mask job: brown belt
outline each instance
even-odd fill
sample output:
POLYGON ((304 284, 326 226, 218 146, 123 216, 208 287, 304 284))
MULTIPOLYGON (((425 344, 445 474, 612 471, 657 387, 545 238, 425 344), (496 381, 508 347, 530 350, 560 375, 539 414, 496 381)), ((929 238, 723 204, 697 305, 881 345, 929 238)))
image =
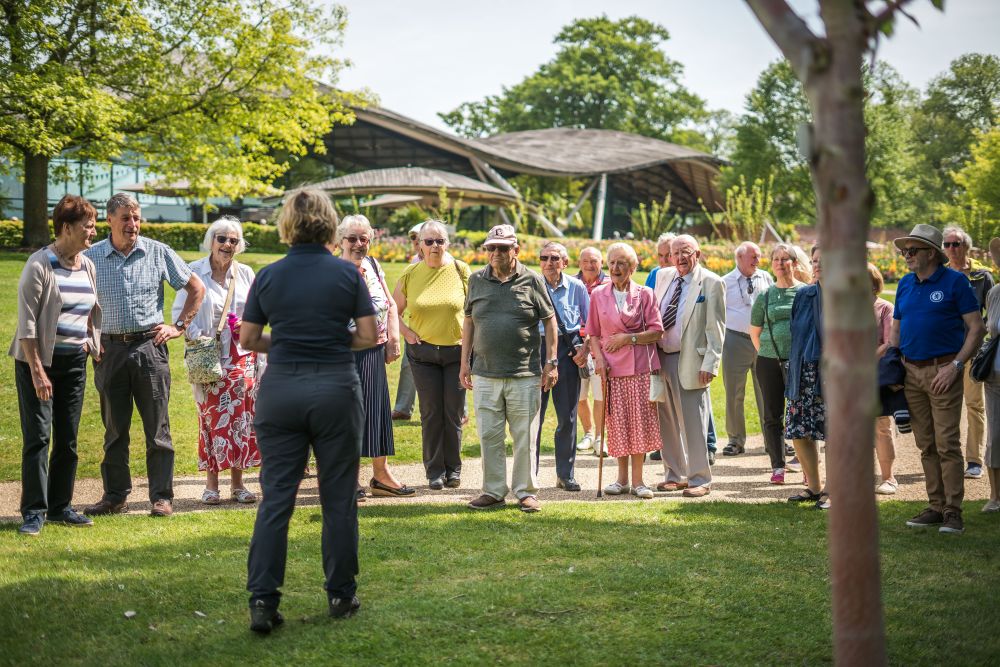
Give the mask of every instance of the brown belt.
POLYGON ((923 360, 915 360, 903 357, 905 363, 918 367, 922 367, 939 366, 952 361, 956 358, 957 354, 950 354, 939 357, 923 360))
POLYGON ((144 331, 119 334, 102 334, 102 338, 106 338, 113 342, 126 343, 141 341, 154 337, 156 333, 151 330, 144 331))

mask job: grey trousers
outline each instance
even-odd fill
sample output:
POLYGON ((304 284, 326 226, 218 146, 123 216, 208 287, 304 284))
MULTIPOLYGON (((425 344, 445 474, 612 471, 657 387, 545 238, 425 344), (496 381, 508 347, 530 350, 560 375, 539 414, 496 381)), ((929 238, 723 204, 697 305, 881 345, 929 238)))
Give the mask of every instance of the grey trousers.
MULTIPOLYGON (((412 415, 416 398, 416 389, 407 352, 403 352, 394 408, 393 411, 412 415)), ((406 348, 410 347, 407 343, 406 348)))
POLYGON ((708 461, 707 438, 709 415, 708 388, 696 390, 686 390, 681 387, 678 372, 679 353, 667 354, 658 349, 661 371, 667 385, 667 397, 664 402, 657 404, 662 444, 662 457, 665 481, 688 481, 690 487, 710 485, 712 481, 711 468, 708 461))
POLYGON ((726 402, 725 418, 728 441, 741 447, 745 446, 746 438, 746 429, 744 407, 747 372, 751 374, 758 414, 763 414, 762 396, 758 381, 755 365, 757 352, 748 334, 726 329, 722 357, 722 378, 725 390, 726 402))
POLYGON ((104 456, 101 467, 105 498, 115 502, 125 501, 133 488, 129 465, 130 429, 134 403, 142 421, 146 447, 146 459, 150 501, 173 498, 172 482, 174 463, 174 451, 170 434, 168 410, 171 378, 167 345, 154 345, 151 338, 130 343, 114 342, 102 335, 103 359, 94 365, 94 382, 100 396, 101 415, 105 429, 104 456))
POLYGON ((322 517, 321 545, 326 589, 329 598, 350 598, 356 591, 358 564, 357 480, 365 418, 360 383, 353 365, 342 368, 333 364, 271 363, 261 381, 254 423, 262 460, 260 478, 262 493, 249 550, 247 589, 251 593, 250 601, 263 600, 267 606, 278 606, 285 574, 288 540, 288 526, 311 446, 315 455, 322 517))

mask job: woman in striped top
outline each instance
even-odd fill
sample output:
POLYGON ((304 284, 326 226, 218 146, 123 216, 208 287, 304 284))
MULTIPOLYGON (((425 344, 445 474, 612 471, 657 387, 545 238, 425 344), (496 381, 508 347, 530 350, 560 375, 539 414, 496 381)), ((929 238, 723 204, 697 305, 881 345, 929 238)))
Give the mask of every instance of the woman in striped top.
POLYGON ((92 520, 77 513, 71 505, 77 462, 77 436, 86 381, 86 359, 89 352, 98 362, 100 355, 100 311, 96 297, 96 281, 93 263, 81 253, 89 247, 95 235, 96 210, 85 198, 66 194, 57 205, 52 216, 56 240, 29 257, 22 272, 19 284, 18 327, 9 352, 15 359, 15 375, 23 434, 21 512, 24 521, 20 533, 37 536, 46 520, 79 527, 92 525, 92 520), (51 460, 49 456, 50 433, 52 437, 51 460))

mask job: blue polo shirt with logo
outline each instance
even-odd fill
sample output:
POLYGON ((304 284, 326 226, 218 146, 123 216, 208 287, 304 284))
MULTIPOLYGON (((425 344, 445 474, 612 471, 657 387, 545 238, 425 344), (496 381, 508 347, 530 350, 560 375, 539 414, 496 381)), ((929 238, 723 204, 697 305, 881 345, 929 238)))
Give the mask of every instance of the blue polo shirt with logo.
POLYGON ((969 281, 964 274, 940 265, 931 276, 921 282, 913 272, 903 277, 897 286, 894 317, 900 324, 900 349, 907 359, 922 361, 957 353, 964 344, 966 333, 963 315, 972 312, 979 312, 979 304, 969 281))

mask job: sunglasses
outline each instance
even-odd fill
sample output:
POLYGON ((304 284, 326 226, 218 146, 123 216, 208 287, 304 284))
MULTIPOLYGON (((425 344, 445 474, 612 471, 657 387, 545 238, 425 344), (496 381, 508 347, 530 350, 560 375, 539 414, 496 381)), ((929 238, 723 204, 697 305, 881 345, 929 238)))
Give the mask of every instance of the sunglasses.
POLYGON ((343 239, 352 245, 358 244, 363 245, 368 245, 370 242, 370 238, 365 236, 348 236, 343 239))
POLYGON ((542 263, 550 261, 561 261, 562 259, 561 255, 542 255, 538 258, 542 263))
POLYGON ((447 243, 447 240, 442 238, 437 238, 433 239, 422 239, 423 244, 427 247, 433 247, 434 245, 443 246, 447 243))
POLYGON ((959 241, 955 241, 951 242, 945 242, 941 245, 946 248, 957 248, 963 246, 963 243, 959 241))
POLYGON ((215 235, 215 241, 221 245, 229 244, 234 246, 239 245, 240 239, 235 237, 228 237, 224 235, 215 235))
POLYGON ((915 256, 918 252, 931 249, 924 247, 908 247, 900 249, 900 254, 904 257, 911 257, 915 256))
POLYGON ((505 253, 512 250, 513 246, 502 246, 492 245, 490 246, 484 246, 484 250, 488 253, 501 252, 505 253))

